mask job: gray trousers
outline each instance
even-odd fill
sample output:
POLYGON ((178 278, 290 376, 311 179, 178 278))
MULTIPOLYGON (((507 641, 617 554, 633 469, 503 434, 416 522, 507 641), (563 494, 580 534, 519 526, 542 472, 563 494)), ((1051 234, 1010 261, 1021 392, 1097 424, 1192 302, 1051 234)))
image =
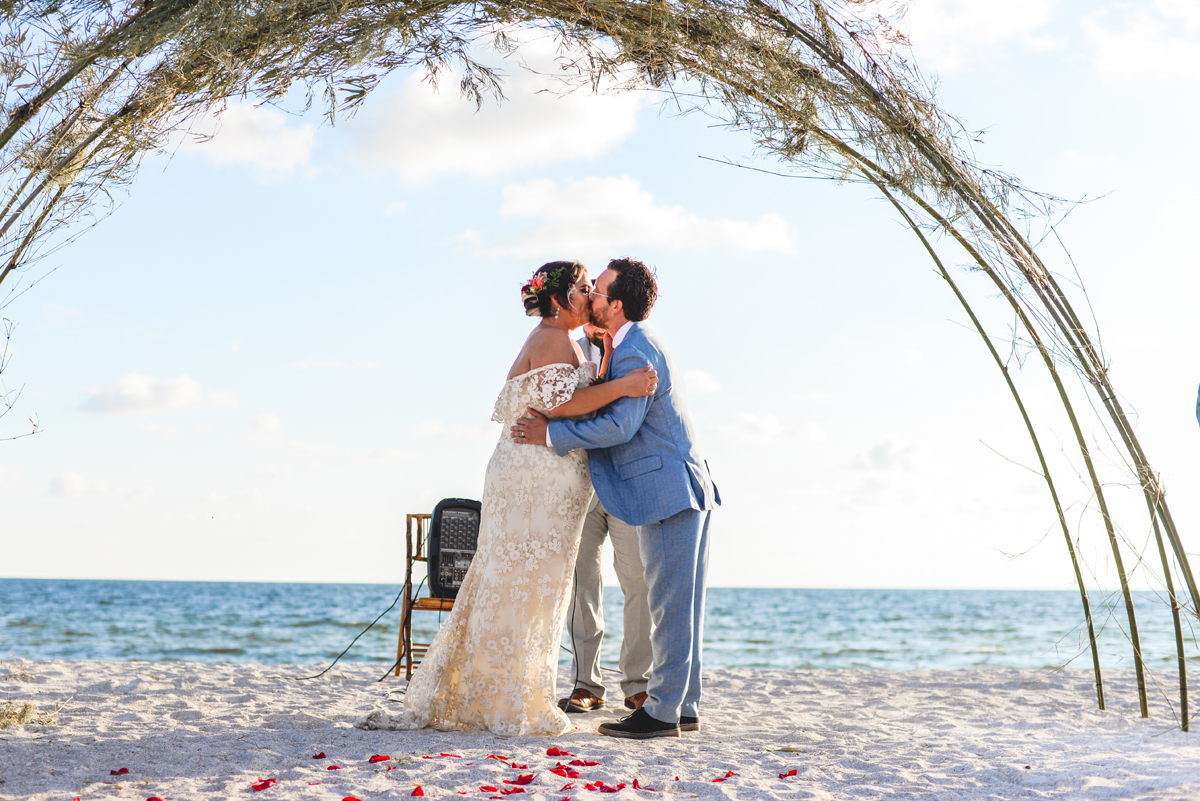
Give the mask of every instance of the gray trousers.
POLYGON ((614 566, 624 595, 623 636, 618 663, 622 674, 621 687, 625 698, 646 690, 653 656, 650 640, 651 622, 638 528, 627 524, 608 513, 597 497, 594 498, 584 523, 576 566, 573 599, 568 618, 575 659, 576 686, 587 689, 604 700, 606 692, 600 666, 600 652, 604 629, 601 555, 605 537, 611 538, 614 554, 614 566))
POLYGON ((644 709, 651 717, 664 722, 678 722, 681 716, 698 717, 700 704, 703 630, 709 545, 707 536, 711 512, 686 509, 667 519, 640 527, 642 557, 647 568, 645 575, 653 624, 653 672, 644 709))

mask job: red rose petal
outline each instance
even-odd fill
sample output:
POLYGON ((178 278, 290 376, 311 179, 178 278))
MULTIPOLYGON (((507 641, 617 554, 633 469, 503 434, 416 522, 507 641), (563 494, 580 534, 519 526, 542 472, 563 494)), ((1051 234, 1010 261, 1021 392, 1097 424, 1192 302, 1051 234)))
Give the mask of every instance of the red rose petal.
POLYGON ((530 765, 526 764, 521 765, 515 762, 511 762, 511 768, 520 770, 521 769, 528 769, 530 765))
POLYGON ((328 772, 329 771, 338 770, 342 770, 341 766, 335 765, 331 765, 327 767, 328 772))
POLYGON ((425 795, 421 786, 418 784, 410 794, 410 796, 417 797, 422 797, 425 795))
POLYGON ((147 801, 165 801, 161 798, 156 796, 154 797, 149 797, 145 800, 147 801))
POLYGON ((560 749, 556 747, 552 747, 546 750, 546 756, 572 756, 571 752, 560 749))
POLYGON ((725 776, 712 780, 712 782, 717 783, 726 781, 728 778, 733 777, 737 775, 732 771, 727 771, 725 776))
POLYGON ((560 790, 560 792, 564 792, 568 790, 575 789, 577 785, 575 782, 571 782, 564 785, 560 790))
POLYGON ((312 759, 323 759, 327 758, 325 752, 321 752, 317 754, 312 756, 312 759))
POLYGON ((352 796, 347 796, 342 799, 342 801, 360 801, 362 800, 352 796))
POLYGON ((680 777, 679 776, 675 776, 674 779, 674 781, 680 781, 680 777))
POLYGON ((656 792, 655 788, 647 787, 643 787, 639 785, 639 780, 635 778, 633 782, 633 789, 642 790, 650 792, 656 792))
POLYGON ((110 770, 110 775, 122 775, 127 774, 130 772, 128 768, 123 767, 117 770, 110 770))
POLYGON ((377 763, 387 761, 391 759, 390 755, 381 755, 377 754, 369 757, 369 763, 377 763))
POLYGON ((518 785, 526 785, 531 784, 534 780, 537 774, 522 774, 515 780, 504 780, 502 783, 518 785))
POLYGON ((387 766, 386 770, 395 770, 398 768, 395 766, 387 766))
POLYGON ((797 769, 793 769, 787 772, 779 774, 779 778, 786 778, 796 776, 798 772, 797 769))
POLYGON ((265 779, 260 778, 258 782, 251 785, 255 791, 262 791, 278 783, 278 780, 273 778, 265 779))
POLYGON ((321 785, 324 783, 322 782, 308 782, 308 785, 311 786, 321 785))
POLYGON ((521 794, 526 793, 525 789, 518 787, 512 788, 505 788, 498 791, 503 795, 521 794))
POLYGON ((597 761, 584 760, 580 759, 574 759, 569 764, 577 766, 597 766, 601 764, 597 761))
POLYGON ((584 789, 591 791, 598 791, 602 793, 614 793, 625 787, 626 785, 622 783, 615 787, 610 786, 601 781, 597 781, 597 782, 586 784, 584 789))
POLYGON ((480 792, 499 792, 499 788, 494 786, 486 785, 480 787, 480 792))
POLYGON ((440 757, 457 758, 464 758, 460 755, 457 755, 448 753, 440 753, 440 757))
POLYGON ((461 795, 469 795, 469 793, 465 791, 457 791, 456 794, 461 795))

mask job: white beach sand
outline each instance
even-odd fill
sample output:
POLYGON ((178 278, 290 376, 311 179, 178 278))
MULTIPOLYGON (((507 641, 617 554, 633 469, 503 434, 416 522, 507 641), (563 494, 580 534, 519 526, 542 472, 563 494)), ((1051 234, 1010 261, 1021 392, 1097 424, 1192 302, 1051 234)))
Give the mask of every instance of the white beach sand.
POLYGON ((537 774, 511 801, 557 801, 564 798, 598 800, 603 794, 585 789, 587 782, 628 785, 612 796, 617 801, 639 798, 819 799, 934 798, 1200 799, 1200 735, 1179 732, 1160 694, 1147 721, 1139 719, 1131 674, 1108 673, 1109 711, 1096 710, 1089 672, 981 671, 717 670, 707 674, 704 732, 638 743, 598 736, 594 730, 610 713, 573 716, 580 729, 559 738, 500 738, 487 733, 375 732, 354 729, 351 721, 383 702, 395 679, 378 684, 382 666, 340 665, 319 682, 290 680, 316 671, 295 667, 130 662, 32 662, 21 680, 0 670, 0 703, 31 701, 43 712, 70 698, 54 726, 18 725, 0 731, 0 799, 138 798, 370 799, 408 797, 419 784, 426 798, 498 796, 481 786, 513 789, 520 774, 537 774), (580 767, 575 789, 548 769, 577 757, 600 764, 580 767), (500 754, 530 767, 517 769, 486 756, 500 754), (251 788, 260 778, 279 782, 259 792, 251 788), (547 757, 549 747, 569 750, 572 757, 547 757), (369 757, 379 754, 391 759, 371 765, 369 757), (632 789, 634 779, 657 792, 632 789))

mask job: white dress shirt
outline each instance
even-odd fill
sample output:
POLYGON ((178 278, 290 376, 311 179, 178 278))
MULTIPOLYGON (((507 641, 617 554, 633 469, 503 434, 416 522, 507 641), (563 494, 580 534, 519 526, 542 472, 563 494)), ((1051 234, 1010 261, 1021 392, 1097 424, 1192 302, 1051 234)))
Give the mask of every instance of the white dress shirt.
POLYGON ((613 350, 620 346, 624 339, 627 335, 632 325, 632 321, 627 321, 618 331, 616 335, 613 338, 613 350))

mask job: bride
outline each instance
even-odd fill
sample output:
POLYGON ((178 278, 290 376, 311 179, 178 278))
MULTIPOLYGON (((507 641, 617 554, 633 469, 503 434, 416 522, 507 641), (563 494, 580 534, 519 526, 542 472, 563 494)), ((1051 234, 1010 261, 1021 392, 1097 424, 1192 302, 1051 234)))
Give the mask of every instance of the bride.
MULTIPOLYGON (((551 447, 523 447, 513 443, 508 427, 530 407, 554 417, 576 417, 594 412, 621 397, 654 394, 658 373, 647 367, 610 382, 596 383, 597 372, 569 334, 589 320, 591 287, 585 267, 577 262, 559 261, 543 265, 521 289, 526 315, 542 318, 520 350, 497 400, 492 419, 505 424, 486 470, 477 552, 459 590, 453 610, 435 638, 406 692, 404 710, 396 717, 378 709, 354 725, 368 729, 488 730, 500 735, 558 735, 573 729, 556 702, 557 659, 582 526, 592 493, 586 453, 577 449, 560 458, 551 447)), ((600 375, 606 372, 609 356, 606 352, 600 375)))

